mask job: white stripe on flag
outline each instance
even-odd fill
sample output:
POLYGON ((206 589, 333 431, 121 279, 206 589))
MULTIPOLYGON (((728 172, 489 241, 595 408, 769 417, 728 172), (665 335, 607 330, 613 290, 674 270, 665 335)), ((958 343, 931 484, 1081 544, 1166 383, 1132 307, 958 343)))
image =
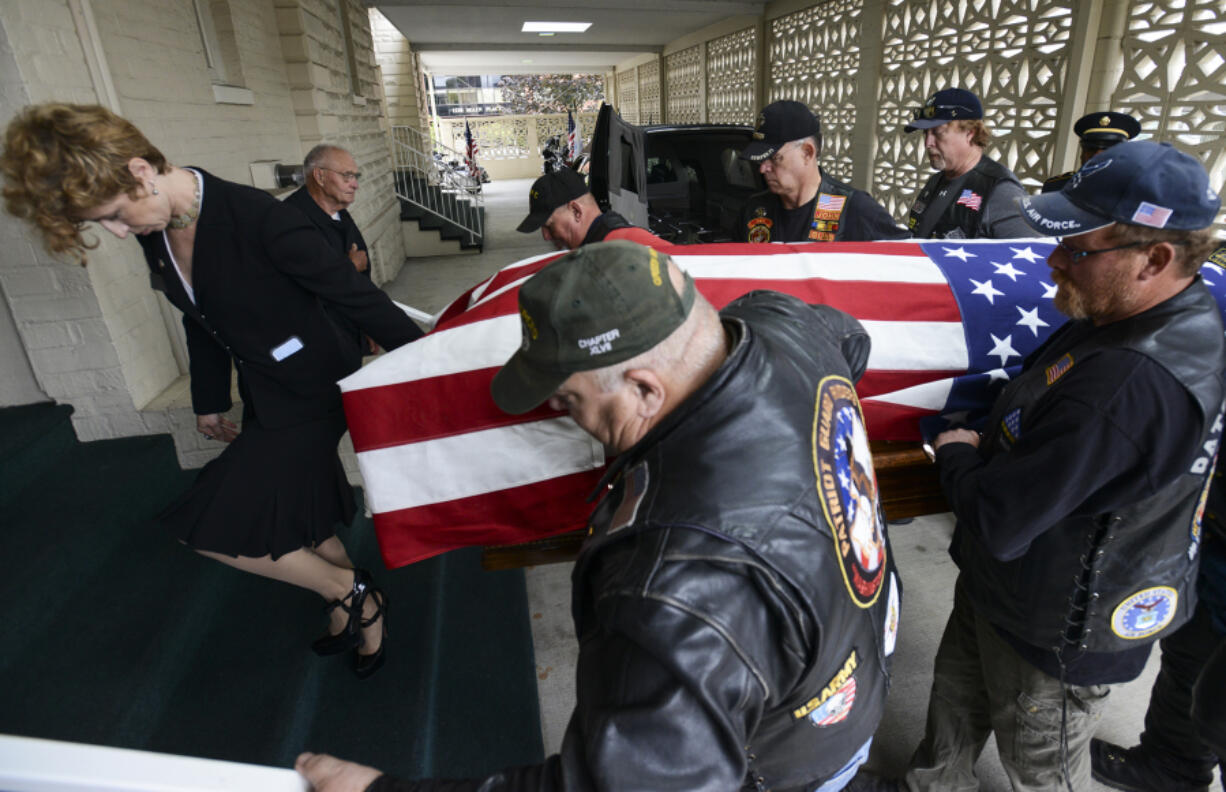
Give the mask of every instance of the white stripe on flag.
POLYGON ((964 371, 970 365, 962 323, 947 322, 860 321, 869 334, 872 344, 867 366, 869 370, 888 371, 964 371))
POLYGON ((484 320, 439 331, 383 355, 339 382, 343 392, 383 386, 504 365, 521 343, 520 321, 518 314, 507 314, 484 320))
POLYGON ((371 511, 381 513, 453 500, 533 483, 600 467, 605 462, 602 445, 584 432, 568 416, 503 427, 364 452, 357 454, 371 511))
POLYGON ((952 377, 927 383, 896 391, 877 395, 864 399, 866 403, 872 401, 899 405, 940 412, 945 408, 954 379, 952 377))
POLYGON ((946 279, 938 267, 917 249, 914 256, 859 253, 799 253, 780 255, 675 255, 674 260, 695 278, 782 280, 799 280, 817 278, 834 281, 863 281, 901 283, 946 284, 946 279))

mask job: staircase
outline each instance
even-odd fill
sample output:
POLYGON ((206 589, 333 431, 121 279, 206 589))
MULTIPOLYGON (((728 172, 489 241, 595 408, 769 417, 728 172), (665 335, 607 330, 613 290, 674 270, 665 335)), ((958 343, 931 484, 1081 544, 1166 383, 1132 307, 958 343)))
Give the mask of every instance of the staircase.
POLYGON ((388 572, 379 560, 373 527, 361 514, 340 534, 355 562, 372 570, 391 601, 387 666, 369 680, 359 681, 347 668, 348 657, 318 658, 307 647, 326 625, 319 598, 307 591, 243 573, 190 552, 155 523, 154 515, 191 483, 196 472, 180 470, 169 435, 79 443, 70 424, 71 407, 40 404, 0 410, 0 624, 0 733, 288 767, 300 750, 327 751, 407 776, 471 776, 542 758, 534 662, 522 573, 482 573, 477 547, 388 572))
POLYGON ((446 163, 453 161, 464 162, 464 156, 443 145, 434 143, 412 127, 393 127, 392 151, 393 155, 395 192, 400 202, 402 221, 416 221, 422 230, 437 230, 443 240, 458 240, 462 250, 483 250, 485 223, 485 216, 480 183, 464 171, 451 168, 446 163))

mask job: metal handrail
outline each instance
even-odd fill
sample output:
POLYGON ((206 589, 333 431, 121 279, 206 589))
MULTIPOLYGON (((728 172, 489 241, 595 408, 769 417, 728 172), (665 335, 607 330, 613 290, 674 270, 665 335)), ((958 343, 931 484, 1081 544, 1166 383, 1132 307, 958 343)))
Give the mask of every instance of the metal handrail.
POLYGON ((466 244, 477 245, 482 243, 484 215, 480 181, 471 177, 468 173, 451 168, 448 163, 453 160, 464 161, 463 155, 446 146, 431 141, 428 137, 412 127, 392 126, 392 151, 395 176, 394 184, 397 197, 462 229, 467 235, 466 244))

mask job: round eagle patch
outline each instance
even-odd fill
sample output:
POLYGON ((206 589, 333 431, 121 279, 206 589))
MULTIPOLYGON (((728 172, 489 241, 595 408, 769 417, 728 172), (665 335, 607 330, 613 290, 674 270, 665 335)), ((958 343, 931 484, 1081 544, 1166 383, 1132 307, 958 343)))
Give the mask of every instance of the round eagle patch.
POLYGON ((1112 614, 1111 625, 1113 632, 1118 636, 1125 639, 1142 639, 1150 637, 1164 629, 1174 618, 1178 595, 1175 589, 1164 586, 1158 586, 1141 590, 1131 595, 1118 605, 1112 614))
POLYGON ((867 608, 874 604, 883 586, 886 564, 885 521, 879 505, 877 484, 861 409, 853 385, 843 377, 831 376, 824 378, 818 388, 812 441, 818 489, 824 512, 833 536, 836 557, 850 596, 858 607, 867 608))

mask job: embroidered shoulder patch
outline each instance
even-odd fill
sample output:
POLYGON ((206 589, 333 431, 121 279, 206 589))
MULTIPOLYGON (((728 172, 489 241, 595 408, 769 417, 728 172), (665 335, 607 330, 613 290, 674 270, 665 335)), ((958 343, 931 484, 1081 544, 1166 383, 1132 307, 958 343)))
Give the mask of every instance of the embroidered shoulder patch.
POLYGON ((1112 614, 1111 625, 1112 631, 1121 638, 1132 640, 1148 638, 1164 629, 1174 618, 1178 595, 1175 589, 1165 586, 1159 586, 1141 590, 1131 595, 1118 605, 1112 614))
POLYGON ((793 711, 794 718, 798 720, 807 717, 814 726, 827 726, 845 719, 850 711, 854 702, 856 687, 854 676, 858 663, 856 651, 853 649, 839 670, 823 688, 821 692, 802 706, 793 711))
POLYGON ((828 376, 818 385, 812 441, 812 450, 819 494, 825 516, 833 538, 835 555, 851 599, 859 608, 867 608, 874 604, 882 590, 886 566, 885 521, 879 503, 877 483, 860 405, 853 385, 843 377, 828 376))
POLYGON ((1052 385, 1069 371, 1074 364, 1074 360, 1070 354, 1066 353, 1065 355, 1054 363, 1047 367, 1045 371, 1046 375, 1046 382, 1048 386, 1052 385))

